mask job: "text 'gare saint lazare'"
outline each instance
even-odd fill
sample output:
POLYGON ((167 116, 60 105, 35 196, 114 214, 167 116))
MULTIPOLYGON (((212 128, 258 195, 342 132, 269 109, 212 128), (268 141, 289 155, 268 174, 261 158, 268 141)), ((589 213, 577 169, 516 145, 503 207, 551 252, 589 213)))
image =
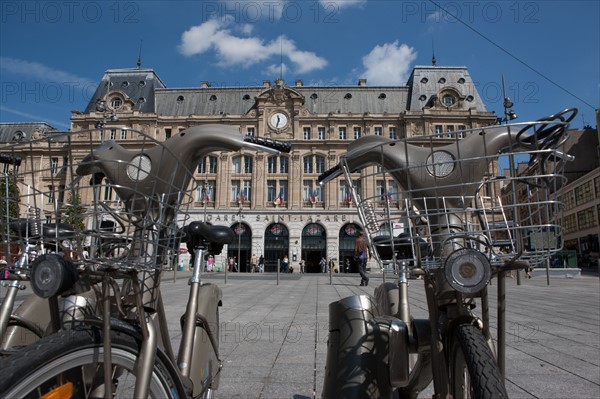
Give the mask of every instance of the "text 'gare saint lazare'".
MULTIPOLYGON (((256 222, 330 222, 347 221, 347 215, 341 214, 326 215, 324 216, 318 214, 316 215, 309 215, 303 214, 293 215, 289 214, 285 215, 280 214, 248 215, 241 214, 241 220, 248 220, 254 217, 256 222)), ((234 222, 240 219, 239 213, 233 214, 225 214, 221 215, 217 214, 216 215, 208 214, 206 216, 206 221, 212 222, 213 221, 230 221, 234 222)))

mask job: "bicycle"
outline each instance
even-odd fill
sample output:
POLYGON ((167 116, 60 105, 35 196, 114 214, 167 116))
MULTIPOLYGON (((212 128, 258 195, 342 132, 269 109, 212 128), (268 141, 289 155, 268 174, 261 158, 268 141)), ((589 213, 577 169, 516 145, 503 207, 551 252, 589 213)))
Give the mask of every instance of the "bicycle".
POLYGON ((127 129, 127 140, 121 144, 113 140, 101 142, 101 133, 95 130, 50 135, 37 141, 13 144, 0 149, 3 154, 22 155, 25 159, 14 182, 23 192, 11 201, 22 204, 31 204, 43 218, 51 216, 56 226, 52 239, 66 249, 64 255, 49 253, 39 256, 30 264, 31 288, 43 301, 23 303, 31 315, 39 315, 41 325, 47 325, 47 334, 36 342, 6 354, 0 361, 0 391, 7 397, 63 397, 110 398, 150 397, 154 398, 211 397, 218 386, 221 367, 218 337, 218 308, 222 303, 222 292, 216 285, 202 282, 201 271, 209 254, 216 255, 235 237, 231 228, 191 220, 190 209, 196 188, 193 170, 204 156, 215 151, 261 150, 276 154, 291 150, 288 143, 240 134, 237 127, 218 125, 203 125, 187 129, 163 142, 137 131, 127 129), (172 348, 160 290, 161 266, 180 246, 182 242, 192 247, 194 260, 188 302, 181 320, 182 336, 177 355, 172 348), (40 154, 47 158, 65 159, 63 168, 45 164, 40 154), (112 192, 112 199, 100 199, 112 192))
POLYGON ((349 188, 372 253, 384 273, 384 283, 377 287, 373 297, 365 295, 352 296, 329 304, 330 321, 323 398, 405 397, 414 399, 433 381, 434 398, 495 398, 508 397, 504 383, 505 324, 505 273, 543 264, 560 248, 561 204, 555 196, 564 182, 564 164, 573 158, 564 151, 568 125, 578 111, 572 108, 533 122, 492 126, 465 131, 462 135, 438 134, 391 140, 378 136, 366 136, 354 141, 336 166, 320 176, 320 183, 325 184, 341 176, 349 188), (408 291, 410 277, 422 278, 426 295, 428 316, 425 320, 411 316, 408 291), (488 288, 492 278, 496 278, 498 289, 498 320, 496 345, 491 333, 488 288), (361 196, 360 187, 381 187, 376 196, 361 196), (388 188, 395 183, 399 186, 402 197, 388 188), (385 274, 395 275, 396 283, 385 282, 385 274), (481 316, 474 312, 479 301, 481 316))

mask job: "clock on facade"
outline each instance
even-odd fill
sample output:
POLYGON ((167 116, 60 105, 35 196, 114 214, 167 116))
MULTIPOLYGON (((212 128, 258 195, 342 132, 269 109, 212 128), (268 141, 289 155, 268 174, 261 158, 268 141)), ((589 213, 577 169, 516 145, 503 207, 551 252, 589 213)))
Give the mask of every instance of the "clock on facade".
POLYGON ((286 114, 282 112, 274 112, 276 113, 272 114, 269 120, 271 127, 275 129, 282 129, 287 126, 288 122, 288 118, 286 114))

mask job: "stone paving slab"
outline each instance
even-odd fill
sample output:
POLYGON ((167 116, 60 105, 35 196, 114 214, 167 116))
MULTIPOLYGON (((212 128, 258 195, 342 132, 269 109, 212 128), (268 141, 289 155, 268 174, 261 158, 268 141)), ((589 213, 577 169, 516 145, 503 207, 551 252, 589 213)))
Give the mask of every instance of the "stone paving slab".
MULTIPOLYGON (((313 274, 281 276, 278 285, 275 274, 230 274, 226 284, 222 273, 205 275, 204 281, 220 286, 223 291, 223 305, 220 309, 220 340, 223 369, 216 398, 304 399, 321 397, 325 366, 329 303, 350 295, 371 294, 382 281, 381 276, 372 276, 368 287, 359 287, 359 275, 334 276, 332 285, 328 275, 313 274)), ((545 277, 522 280, 522 285, 517 285, 516 279, 507 279, 506 348, 506 387, 511 398, 576 399, 600 399, 600 287, 598 275, 584 276, 575 279, 552 278, 548 287, 545 277)), ((181 335, 179 320, 187 301, 189 272, 177 272, 175 280, 168 273, 162 282, 163 296, 175 353, 181 335)), ((422 281, 412 280, 409 289, 413 317, 425 318, 427 313, 422 281)), ((496 332, 496 287, 492 285, 489 291, 492 333, 496 332)), ((434 392, 430 386, 418 397, 430 398, 434 392)))
MULTIPOLYGON (((223 305, 220 312, 221 332, 221 350, 224 366, 217 398, 303 399, 308 398, 320 398, 323 384, 328 330, 328 304, 350 295, 373 294, 375 287, 382 282, 381 276, 372 277, 368 287, 359 287, 359 275, 334 276, 332 285, 328 275, 311 274, 286 276, 277 283, 275 275, 229 275, 226 285, 222 274, 206 275, 204 281, 216 284, 224 290, 223 305)), ((516 279, 507 279, 506 350, 506 386, 511 398, 569 398, 588 399, 600 397, 600 307, 599 280, 597 276, 583 276, 575 279, 551 279, 549 287, 543 277, 524 280, 518 286, 516 279)), ((179 338, 178 319, 185 305, 188 285, 185 278, 178 278, 174 283, 168 279, 162 284, 168 316, 173 318, 172 323, 174 346, 179 338)), ((427 312, 422 282, 414 279, 410 285, 411 310, 415 317, 426 317, 427 312)), ((492 285, 489 291, 490 307, 496 306, 496 287, 492 285)), ((433 392, 430 386, 419 397, 431 397, 433 392)), ((491 325, 496 326, 495 308, 492 308, 491 325)))

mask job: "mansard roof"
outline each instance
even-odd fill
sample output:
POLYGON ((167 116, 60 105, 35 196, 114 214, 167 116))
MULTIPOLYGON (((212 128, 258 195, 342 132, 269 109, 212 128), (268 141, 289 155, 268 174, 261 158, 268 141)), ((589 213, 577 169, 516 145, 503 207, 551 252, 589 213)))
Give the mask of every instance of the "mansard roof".
POLYGON ((56 132, 59 130, 44 122, 16 122, 14 123, 0 123, 0 142, 28 141, 38 134, 42 137, 45 133, 52 132, 56 132))
POLYGON ((466 67, 415 66, 406 85, 392 86, 369 86, 363 78, 356 86, 312 85, 305 85, 299 80, 292 86, 285 86, 281 80, 272 85, 270 81, 264 81, 263 85, 249 86, 212 86, 204 81, 200 87, 182 88, 167 88, 152 69, 129 69, 107 70, 85 111, 90 112, 96 110, 97 101, 104 100, 110 91, 118 93, 132 104, 131 110, 146 113, 155 113, 161 116, 216 115, 224 114, 243 115, 256 108, 258 103, 278 100, 274 90, 279 89, 285 97, 282 101, 293 101, 304 106, 309 113, 319 114, 352 113, 370 113, 374 114, 393 113, 401 113, 405 111, 420 111, 440 104, 441 96, 449 92, 459 101, 463 109, 475 108, 478 112, 486 112, 486 108, 466 67))
POLYGON ((85 110, 85 113, 91 112, 95 110, 98 101, 105 100, 106 95, 111 91, 117 91, 121 93, 125 99, 131 101, 134 105, 131 109, 146 113, 155 113, 155 90, 167 87, 152 69, 144 68, 132 68, 130 69, 117 69, 107 70, 85 110))
POLYGON ((444 91, 450 91, 459 95, 464 100, 464 108, 474 108, 479 111, 485 112, 486 108, 468 71, 467 67, 463 66, 453 67, 427 66, 415 66, 408 80, 407 85, 410 89, 409 100, 407 106, 407 110, 412 111, 421 111, 423 108, 430 107, 432 102, 444 91))

